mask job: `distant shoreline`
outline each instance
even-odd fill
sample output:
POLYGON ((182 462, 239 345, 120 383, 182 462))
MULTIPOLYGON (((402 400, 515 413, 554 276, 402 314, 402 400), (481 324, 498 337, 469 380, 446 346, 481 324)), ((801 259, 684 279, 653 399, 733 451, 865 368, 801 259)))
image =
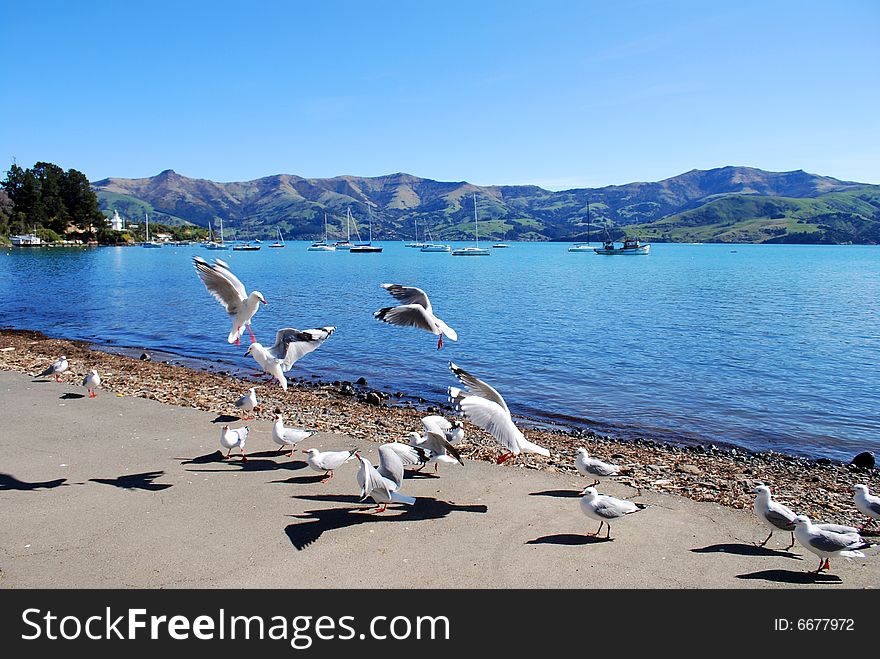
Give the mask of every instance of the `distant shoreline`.
MULTIPOLYGON (((620 482, 646 490, 679 494, 697 501, 711 501, 736 508, 748 508, 752 503, 751 489, 757 481, 771 484, 783 497, 795 497, 812 516, 841 523, 862 523, 853 515, 851 485, 861 482, 880 490, 880 469, 867 471, 825 459, 813 460, 773 453, 755 454, 744 451, 670 445, 649 440, 622 440, 521 424, 527 439, 551 449, 551 457, 520 456, 514 464, 498 468, 541 469, 569 473, 578 478, 572 464, 575 448, 584 446, 597 456, 624 466, 627 472, 620 482)), ((67 356, 72 368, 64 379, 78 383, 89 368, 96 368, 103 378, 102 390, 234 416, 233 401, 255 381, 236 376, 230 369, 202 370, 112 353, 89 342, 50 338, 36 331, 0 329, 0 370, 38 374, 61 353, 67 356)), ((421 418, 426 412, 407 400, 402 404, 387 404, 388 396, 352 382, 298 382, 285 393, 275 383, 255 385, 262 402, 257 417, 269 421, 276 407, 282 409, 290 424, 375 441, 404 440, 407 432, 421 430, 421 418)), ((464 448, 465 460, 494 461, 501 450, 487 434, 466 423, 468 436, 464 448)), ((447 409, 428 408, 427 413, 450 414, 447 409)))

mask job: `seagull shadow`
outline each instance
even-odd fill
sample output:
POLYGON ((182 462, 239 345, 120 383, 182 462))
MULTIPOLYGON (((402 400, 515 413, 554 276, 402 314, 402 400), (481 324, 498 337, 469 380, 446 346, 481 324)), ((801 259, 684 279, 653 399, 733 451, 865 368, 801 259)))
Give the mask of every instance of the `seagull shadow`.
POLYGON ((182 465, 202 464, 206 464, 224 461, 223 453, 218 450, 210 453, 192 458, 174 458, 180 461, 182 465))
POLYGON ((243 418, 238 416, 225 414, 221 414, 214 418, 211 423, 228 423, 237 422, 243 418))
POLYGON ((740 543, 724 543, 689 550, 694 553, 724 553, 743 556, 764 557, 780 557, 789 558, 797 560, 803 560, 803 557, 786 550, 777 550, 766 547, 760 547, 755 545, 740 543))
POLYGON ((37 378, 32 380, 32 383, 50 383, 55 382, 55 380, 50 378, 41 378, 37 378))
MULTIPOLYGON (((234 453, 228 458, 223 458, 221 453, 218 452, 219 458, 212 460, 208 460, 205 462, 213 462, 226 465, 238 469, 188 469, 187 471, 195 473, 228 473, 236 471, 254 472, 282 470, 298 470, 304 468, 308 464, 302 461, 296 460, 281 463, 266 459, 252 458, 252 456, 258 454, 247 454, 247 460, 243 460, 240 453, 234 453)), ((205 464, 187 461, 182 464, 205 464)))
POLYGON ((154 480, 164 475, 165 471, 153 471, 134 474, 125 475, 112 479, 100 479, 98 478, 88 479, 92 482, 100 483, 114 486, 119 488, 131 490, 160 491, 172 487, 172 484, 153 483, 154 480))
POLYGON ((294 476, 286 479, 270 481, 270 483, 291 484, 309 484, 320 483, 325 477, 321 474, 313 474, 315 475, 301 476, 294 476))
POLYGON ((68 485, 64 482, 68 479, 64 478, 42 482, 27 482, 19 480, 10 474, 0 473, 0 491, 14 490, 21 491, 31 491, 39 489, 52 489, 61 486, 68 485))
MULTIPOLYGON (((292 516, 306 521, 290 524, 285 528, 285 532, 292 545, 300 551, 314 544, 324 533, 361 524, 391 522, 411 522, 443 518, 453 512, 486 513, 488 509, 485 505, 458 505, 428 497, 419 497, 414 505, 393 504, 386 513, 372 514, 368 511, 376 507, 371 501, 359 507, 347 507, 311 510, 299 515, 292 516)), ((295 497, 302 500, 342 501, 346 503, 361 503, 360 498, 348 495, 318 495, 295 497)))
POLYGON ((578 498, 582 495, 582 491, 578 490, 548 490, 544 491, 529 493, 529 496, 543 496, 561 498, 578 498))
POLYGON ((61 398, 59 399, 64 400, 81 399, 85 397, 83 394, 72 393, 68 392, 59 397, 61 398))
POLYGON ((844 583, 839 576, 832 574, 818 574, 811 572, 793 571, 778 569, 773 569, 744 574, 735 576, 739 579, 750 580, 762 580, 782 583, 806 585, 811 584, 825 584, 832 585, 844 583))
POLYGON ((526 542, 525 544, 532 545, 548 544, 557 545, 577 546, 612 542, 614 538, 596 537, 579 534, 555 534, 540 537, 526 542))
POLYGON ((404 479, 413 479, 417 480, 422 479, 433 479, 440 478, 440 474, 438 473, 414 470, 405 470, 404 475, 404 479))

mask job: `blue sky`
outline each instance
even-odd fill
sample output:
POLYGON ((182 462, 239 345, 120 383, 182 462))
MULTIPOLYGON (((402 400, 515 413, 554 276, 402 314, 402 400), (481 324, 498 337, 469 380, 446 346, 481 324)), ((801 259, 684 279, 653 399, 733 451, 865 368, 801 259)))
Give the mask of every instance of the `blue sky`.
POLYGON ((0 2, 0 164, 4 172, 14 160, 25 167, 41 159, 81 170, 90 178, 151 176, 168 167, 188 176, 222 181, 247 180, 282 172, 316 178, 345 174, 372 176, 402 171, 439 180, 466 180, 480 184, 536 184, 555 189, 659 180, 695 168, 742 165, 777 171, 800 169, 850 180, 880 184, 880 2, 743 1, 735 2, 620 1, 396 2, 240 2, 0 2))

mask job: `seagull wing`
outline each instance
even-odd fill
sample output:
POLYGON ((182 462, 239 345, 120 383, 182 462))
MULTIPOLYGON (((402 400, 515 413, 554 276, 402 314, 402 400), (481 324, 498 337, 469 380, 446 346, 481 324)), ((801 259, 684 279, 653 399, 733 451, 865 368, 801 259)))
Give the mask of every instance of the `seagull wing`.
POLYGON ((404 305, 416 304, 421 306, 429 312, 433 311, 427 294, 423 290, 415 287, 407 287, 396 284, 381 284, 381 287, 388 291, 394 298, 400 301, 404 305))
POLYGON ((374 317, 386 323, 397 326, 414 327, 436 334, 440 334, 440 330, 437 325, 436 320, 429 310, 418 304, 406 304, 395 307, 386 307, 379 310, 374 313, 374 317))
POLYGON ((459 452, 455 447, 448 442, 443 434, 428 430, 424 439, 418 444, 421 448, 426 449, 432 453, 439 455, 444 453, 453 456, 463 467, 464 464, 459 452))
POLYGON ((488 432, 508 451, 514 454, 520 453, 522 443, 526 441, 523 435, 513 422, 508 412, 497 403, 475 395, 461 395, 455 400, 459 410, 473 423, 488 432))
POLYGON ((509 416, 509 410, 503 398, 498 391, 486 383, 460 368, 450 361, 449 366, 453 373, 460 382, 473 393, 498 404, 509 416))
POLYGON ((774 501, 770 501, 768 509, 763 513, 768 522, 781 529, 787 531, 793 531, 795 527, 794 523, 795 513, 788 508, 774 501))
POLYGON ((424 417, 421 419, 426 432, 435 432, 444 435, 452 429, 452 424, 444 417, 436 415, 424 417))
POLYGON ((594 504, 594 510, 596 514, 606 519, 615 519, 639 510, 638 506, 630 501, 622 500, 607 496, 600 496, 594 504))
POLYGON ((385 445, 395 452, 401 460, 404 465, 421 465, 428 461, 429 458, 422 447, 396 442, 392 442, 385 445))
POLYGON ((361 486, 361 495, 364 499, 371 495, 374 491, 383 494, 385 499, 390 499, 391 495, 387 482, 371 463, 365 458, 359 455, 358 458, 361 464, 357 477, 358 481, 361 486))
POLYGON ((282 361, 282 371, 289 371, 293 364, 305 355, 315 350, 335 331, 336 327, 325 327, 317 329, 310 329, 301 331, 293 328, 286 328, 278 330, 276 334, 276 342, 268 351, 271 356, 282 361))
POLYGON ((229 315, 235 315, 238 311, 242 302, 247 298, 247 293, 242 283, 231 271, 226 263, 218 259, 213 266, 199 256, 194 256, 193 262, 199 277, 207 289, 224 307, 229 315))
POLYGON ((403 483, 404 469, 404 463, 397 451, 392 448, 390 444, 384 444, 379 447, 379 464, 378 473, 389 480, 399 489, 403 483))
POLYGON ((844 550, 853 549, 853 550, 863 548, 866 544, 858 534, 843 534, 814 527, 817 531, 809 536, 809 544, 814 548, 826 552, 836 552, 844 550))

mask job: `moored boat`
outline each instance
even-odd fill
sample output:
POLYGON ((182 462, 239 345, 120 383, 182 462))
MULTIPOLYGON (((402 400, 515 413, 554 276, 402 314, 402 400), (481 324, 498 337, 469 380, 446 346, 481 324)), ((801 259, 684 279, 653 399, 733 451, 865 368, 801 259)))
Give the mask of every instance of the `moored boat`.
POLYGON ((641 244, 638 239, 625 239, 622 247, 616 247, 613 241, 607 240, 603 242, 603 247, 594 249, 595 253, 605 255, 644 255, 650 253, 650 244, 641 244))

